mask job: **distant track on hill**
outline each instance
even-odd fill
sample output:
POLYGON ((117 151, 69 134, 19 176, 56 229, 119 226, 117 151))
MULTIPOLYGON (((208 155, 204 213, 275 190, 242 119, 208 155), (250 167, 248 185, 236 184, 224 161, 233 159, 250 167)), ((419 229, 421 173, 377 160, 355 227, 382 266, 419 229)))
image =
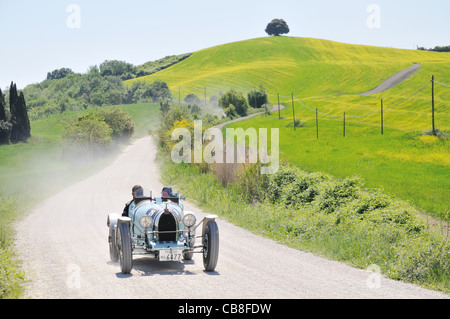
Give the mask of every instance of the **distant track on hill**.
MULTIPOLYGON (((259 113, 255 113, 242 117, 236 118, 232 120, 222 123, 218 124, 216 127, 222 130, 223 127, 230 124, 248 119, 255 117, 255 116, 263 114, 265 112, 257 112, 259 113)), ((278 105, 273 105, 271 112, 275 112, 278 111, 278 105)), ((279 108, 280 111, 285 109, 285 107, 284 105, 280 105, 279 108)))
POLYGON ((421 66, 420 64, 413 64, 412 66, 397 73, 386 80, 378 86, 372 90, 369 91, 361 94, 360 95, 364 96, 381 93, 390 89, 403 82, 409 78, 414 74, 419 71, 419 70, 421 66))

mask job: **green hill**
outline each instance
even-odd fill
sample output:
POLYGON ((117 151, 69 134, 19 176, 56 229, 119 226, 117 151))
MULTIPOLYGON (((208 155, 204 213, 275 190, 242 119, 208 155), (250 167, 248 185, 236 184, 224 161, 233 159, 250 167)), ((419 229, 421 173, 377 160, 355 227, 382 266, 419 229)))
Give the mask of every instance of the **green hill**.
MULTIPOLYGON (((273 104, 278 103, 275 95, 280 94, 282 103, 290 102, 291 93, 312 109, 318 108, 319 112, 326 114, 341 115, 345 111, 348 116, 358 116, 378 111, 380 107, 380 98, 384 99, 385 107, 389 107, 400 102, 415 93, 430 81, 433 74, 440 83, 450 83, 450 54, 415 50, 406 50, 339 43, 331 41, 307 38, 281 37, 265 37, 222 45, 194 52, 189 58, 167 69, 139 79, 151 82, 157 79, 167 82, 176 99, 180 91, 182 100, 188 93, 193 93, 203 98, 206 90, 207 96, 219 95, 230 87, 245 92, 262 83, 268 94, 273 95, 270 100, 273 104), (403 83, 383 93, 369 96, 359 95, 372 89, 394 74, 409 67, 415 63, 422 64, 419 72, 403 83)), ((414 96, 414 100, 409 100, 391 109, 391 121, 386 124, 403 130, 422 130, 430 127, 431 85, 430 90, 426 89, 414 96)), ((450 88, 438 86, 436 96, 436 117, 437 125, 444 128, 449 126, 448 110, 450 94, 450 88)), ((303 106, 304 113, 299 115, 306 119, 315 117, 314 113, 303 106)), ((370 124, 379 123, 379 116, 363 120, 370 124)), ((127 84, 137 80, 128 80, 127 84)))
MULTIPOLYGON (((179 89, 182 97, 192 92, 203 99, 205 90, 208 96, 218 95, 231 87, 246 92, 262 83, 270 97, 270 101, 276 105, 278 92, 287 108, 280 114, 285 118, 280 121, 277 114, 267 117, 258 117, 231 125, 246 128, 251 127, 280 128, 280 149, 285 158, 305 169, 313 171, 323 171, 342 178, 354 175, 363 177, 368 187, 382 188, 392 194, 413 202, 433 215, 448 218, 448 183, 449 147, 448 140, 440 141, 418 138, 417 133, 431 128, 431 77, 444 84, 450 84, 450 54, 416 50, 407 50, 346 44, 316 39, 284 37, 266 37, 222 45, 195 52, 187 59, 165 70, 144 78, 148 82, 160 79, 167 82, 177 100, 179 89), (366 96, 360 95, 373 89, 398 72, 416 64, 421 64, 419 71, 405 81, 382 93, 366 96), (293 116, 291 93, 295 96, 295 117, 306 124, 294 132, 291 125, 293 116), (384 137, 380 133, 380 99, 384 100, 384 137), (320 139, 316 139, 316 107, 319 112, 320 139), (343 115, 346 111, 346 138, 343 138, 343 115)), ((450 88, 436 83, 435 87, 436 109, 436 126, 442 129, 450 129, 449 107, 450 103, 450 88)))

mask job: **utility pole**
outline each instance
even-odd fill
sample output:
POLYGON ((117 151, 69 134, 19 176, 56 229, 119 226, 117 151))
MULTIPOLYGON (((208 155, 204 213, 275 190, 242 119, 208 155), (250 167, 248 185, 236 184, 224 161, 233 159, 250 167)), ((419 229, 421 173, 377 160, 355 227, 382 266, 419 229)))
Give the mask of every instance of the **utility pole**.
POLYGON ((278 106, 279 120, 281 119, 280 110, 280 106, 279 93, 277 94, 278 98, 278 106))
POLYGON ((345 136, 345 113, 344 111, 343 122, 343 136, 345 139, 346 134, 345 136))
POLYGON ((434 89, 434 74, 432 77, 432 125, 433 135, 437 136, 436 135, 435 124, 435 106, 434 89))
POLYGON ((292 100, 293 115, 294 131, 296 130, 295 117, 295 108, 294 104, 293 93, 291 94, 292 100))
POLYGON ((383 99, 381 99, 381 135, 384 135, 384 126, 383 119, 384 121, 383 116, 383 99))
POLYGON ((317 140, 319 137, 318 122, 318 111, 316 107, 316 130, 317 140))

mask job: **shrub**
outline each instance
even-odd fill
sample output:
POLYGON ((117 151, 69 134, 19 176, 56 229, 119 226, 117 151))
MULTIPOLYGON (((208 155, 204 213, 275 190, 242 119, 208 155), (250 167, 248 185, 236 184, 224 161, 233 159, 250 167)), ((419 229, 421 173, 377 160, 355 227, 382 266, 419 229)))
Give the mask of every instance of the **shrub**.
POLYGON ((71 145, 86 146, 90 145, 95 147, 108 145, 111 140, 112 130, 105 121, 103 117, 91 113, 79 117, 73 122, 68 124, 63 133, 63 138, 65 142, 71 145))
POLYGON ((231 104, 226 108, 224 110, 225 115, 231 119, 232 119, 237 116, 236 110, 233 104, 231 104))
POLYGON ((230 105, 233 105, 237 114, 241 116, 243 116, 247 115, 248 106, 247 102, 241 93, 237 92, 233 90, 229 90, 219 98, 218 104, 221 108, 225 109, 230 107, 230 105))
POLYGON ((12 124, 6 121, 4 121, 0 120, 0 145, 7 144, 9 143, 9 140, 12 128, 12 124))
POLYGON ((247 94, 248 102, 249 105, 254 108, 260 108, 267 103, 268 103, 267 95, 266 95, 264 87, 260 84, 259 90, 254 90, 252 91, 247 94))
POLYGON ((294 122, 290 122, 285 126, 288 127, 294 127, 295 124, 295 127, 305 127, 306 125, 307 124, 302 122, 298 119, 297 118, 294 122))
POLYGON ((134 124, 129 114, 122 110, 117 107, 111 108, 100 108, 95 111, 94 114, 97 114, 99 118, 103 118, 104 122, 112 129, 111 137, 116 141, 128 143, 134 132, 134 124))
POLYGON ((421 136, 435 136, 440 139, 442 140, 446 140, 450 139, 450 134, 449 132, 445 130, 441 130, 440 128, 436 128, 434 132, 432 129, 423 131, 421 134, 421 136))

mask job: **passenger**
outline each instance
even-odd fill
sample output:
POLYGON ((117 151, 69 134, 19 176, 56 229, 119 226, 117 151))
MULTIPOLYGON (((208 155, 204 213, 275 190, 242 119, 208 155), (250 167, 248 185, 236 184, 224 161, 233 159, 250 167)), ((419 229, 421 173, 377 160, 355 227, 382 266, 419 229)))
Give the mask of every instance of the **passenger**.
POLYGON ((144 196, 144 191, 143 187, 139 185, 135 185, 132 189, 132 195, 133 199, 127 203, 125 205, 122 216, 127 217, 129 217, 129 209, 136 197, 140 197, 144 196))
POLYGON ((162 192, 162 197, 171 197, 173 196, 172 189, 171 187, 165 186, 167 187, 163 187, 162 192))

